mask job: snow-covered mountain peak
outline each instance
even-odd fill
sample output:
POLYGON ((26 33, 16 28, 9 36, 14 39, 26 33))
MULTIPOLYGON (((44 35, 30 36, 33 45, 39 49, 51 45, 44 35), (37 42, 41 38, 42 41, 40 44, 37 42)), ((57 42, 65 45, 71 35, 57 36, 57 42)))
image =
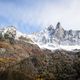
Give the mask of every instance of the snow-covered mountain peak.
POLYGON ((61 25, 59 21, 56 26, 56 27, 55 31, 54 36, 59 39, 62 39, 64 35, 64 30, 61 25))
POLYGON ((60 22, 58 22, 56 26, 56 29, 61 29, 62 27, 60 22))
MULTIPOLYGON (((62 49, 66 47, 65 46, 72 46, 72 47, 68 47, 73 49, 73 47, 75 48, 77 47, 74 47, 75 46, 77 45, 80 46, 80 30, 64 30, 64 28, 62 27, 60 22, 58 22, 55 29, 53 26, 54 25, 51 25, 43 30, 39 32, 35 35, 33 35, 34 37, 33 38, 34 42, 38 43, 40 47, 42 46, 43 48, 43 45, 46 49, 45 45, 46 47, 46 44, 49 49, 50 47, 53 48, 62 48, 62 49)), ((66 49, 69 48, 67 47, 66 49)))
POLYGON ((5 34, 9 35, 18 40, 20 38, 18 37, 24 36, 22 37, 27 37, 27 35, 22 33, 23 32, 18 31, 15 26, 9 26, 5 27, 1 29, 0 28, 0 32, 3 36, 4 38, 5 34))
POLYGON ((60 31, 60 34, 63 30, 64 32, 64 29, 61 25, 59 21, 56 26, 55 31, 60 31))
POLYGON ((15 37, 16 33, 16 27, 12 26, 8 26, 8 27, 1 28, 0 31, 0 32, 3 36, 3 38, 5 34, 9 34, 11 36, 15 37))
POLYGON ((0 39, 5 40, 9 40, 11 42, 9 43, 14 43, 14 41, 19 40, 17 41, 22 41, 30 43, 34 43, 32 39, 32 37, 31 39, 28 35, 21 32, 16 29, 16 27, 12 26, 7 26, 9 27, 5 27, 1 29, 0 30, 0 39))
POLYGON ((48 31, 50 31, 55 28, 54 27, 53 25, 49 25, 47 28, 48 31))
POLYGON ((14 33, 15 35, 16 31, 16 27, 14 26, 10 26, 6 27, 2 29, 4 33, 9 32, 14 33))

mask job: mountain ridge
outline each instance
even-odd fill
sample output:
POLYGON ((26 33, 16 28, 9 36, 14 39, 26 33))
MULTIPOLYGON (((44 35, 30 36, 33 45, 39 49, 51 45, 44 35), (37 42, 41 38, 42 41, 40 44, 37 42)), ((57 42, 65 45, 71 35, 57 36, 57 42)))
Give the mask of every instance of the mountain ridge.
MULTIPOLYGON (((61 45, 62 47, 62 45, 65 46, 73 46, 77 45, 80 46, 80 30, 65 30, 61 25, 59 21, 54 29, 53 25, 51 25, 48 27, 44 29, 40 32, 36 33, 36 35, 33 34, 34 38, 33 38, 35 42, 36 42, 42 45, 43 44, 47 45, 48 44, 50 44, 52 46, 53 44, 54 47, 53 48, 61 45)), ((50 46, 48 46, 48 47, 49 47, 50 46)))
POLYGON ((66 30, 62 27, 60 22, 58 22, 55 28, 53 27, 55 26, 51 25, 48 27, 47 27, 39 32, 31 34, 24 34, 17 30, 16 27, 12 26, 10 26, 0 29, 0 38, 4 38, 5 36, 6 40, 8 38, 11 40, 9 41, 13 41, 11 43, 15 41, 16 40, 20 40, 27 41, 33 44, 37 44, 40 48, 45 48, 53 50, 56 49, 67 49, 65 50, 69 49, 67 50, 72 49, 80 49, 80 30, 66 30))

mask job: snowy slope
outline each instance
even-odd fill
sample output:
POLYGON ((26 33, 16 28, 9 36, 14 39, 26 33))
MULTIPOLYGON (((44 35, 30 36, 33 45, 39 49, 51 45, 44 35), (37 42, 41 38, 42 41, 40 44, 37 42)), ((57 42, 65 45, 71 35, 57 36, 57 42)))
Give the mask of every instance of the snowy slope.
POLYGON ((16 31, 16 34, 15 39, 19 39, 19 37, 24 36, 22 37, 27 37, 27 34, 25 34, 19 31, 16 31))

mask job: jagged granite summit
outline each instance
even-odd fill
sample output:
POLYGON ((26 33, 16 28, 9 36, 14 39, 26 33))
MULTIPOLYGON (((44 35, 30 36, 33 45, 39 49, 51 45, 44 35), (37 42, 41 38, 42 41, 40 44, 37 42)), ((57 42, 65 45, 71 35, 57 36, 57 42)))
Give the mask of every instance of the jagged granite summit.
POLYGON ((61 25, 59 21, 54 29, 53 25, 51 25, 43 30, 39 32, 32 36, 35 36, 33 37, 34 41, 40 44, 40 46, 43 45, 41 46, 46 45, 47 45, 47 47, 53 46, 54 47, 67 46, 80 46, 80 30, 65 30, 61 25))

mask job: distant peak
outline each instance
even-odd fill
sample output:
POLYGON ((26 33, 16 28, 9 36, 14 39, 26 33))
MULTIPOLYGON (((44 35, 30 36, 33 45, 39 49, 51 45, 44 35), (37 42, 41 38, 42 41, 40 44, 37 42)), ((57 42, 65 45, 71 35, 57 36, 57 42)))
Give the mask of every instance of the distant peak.
POLYGON ((50 30, 54 29, 53 25, 51 25, 53 24, 49 25, 47 29, 50 30))
POLYGON ((58 22, 56 26, 56 29, 62 28, 60 22, 58 22))

